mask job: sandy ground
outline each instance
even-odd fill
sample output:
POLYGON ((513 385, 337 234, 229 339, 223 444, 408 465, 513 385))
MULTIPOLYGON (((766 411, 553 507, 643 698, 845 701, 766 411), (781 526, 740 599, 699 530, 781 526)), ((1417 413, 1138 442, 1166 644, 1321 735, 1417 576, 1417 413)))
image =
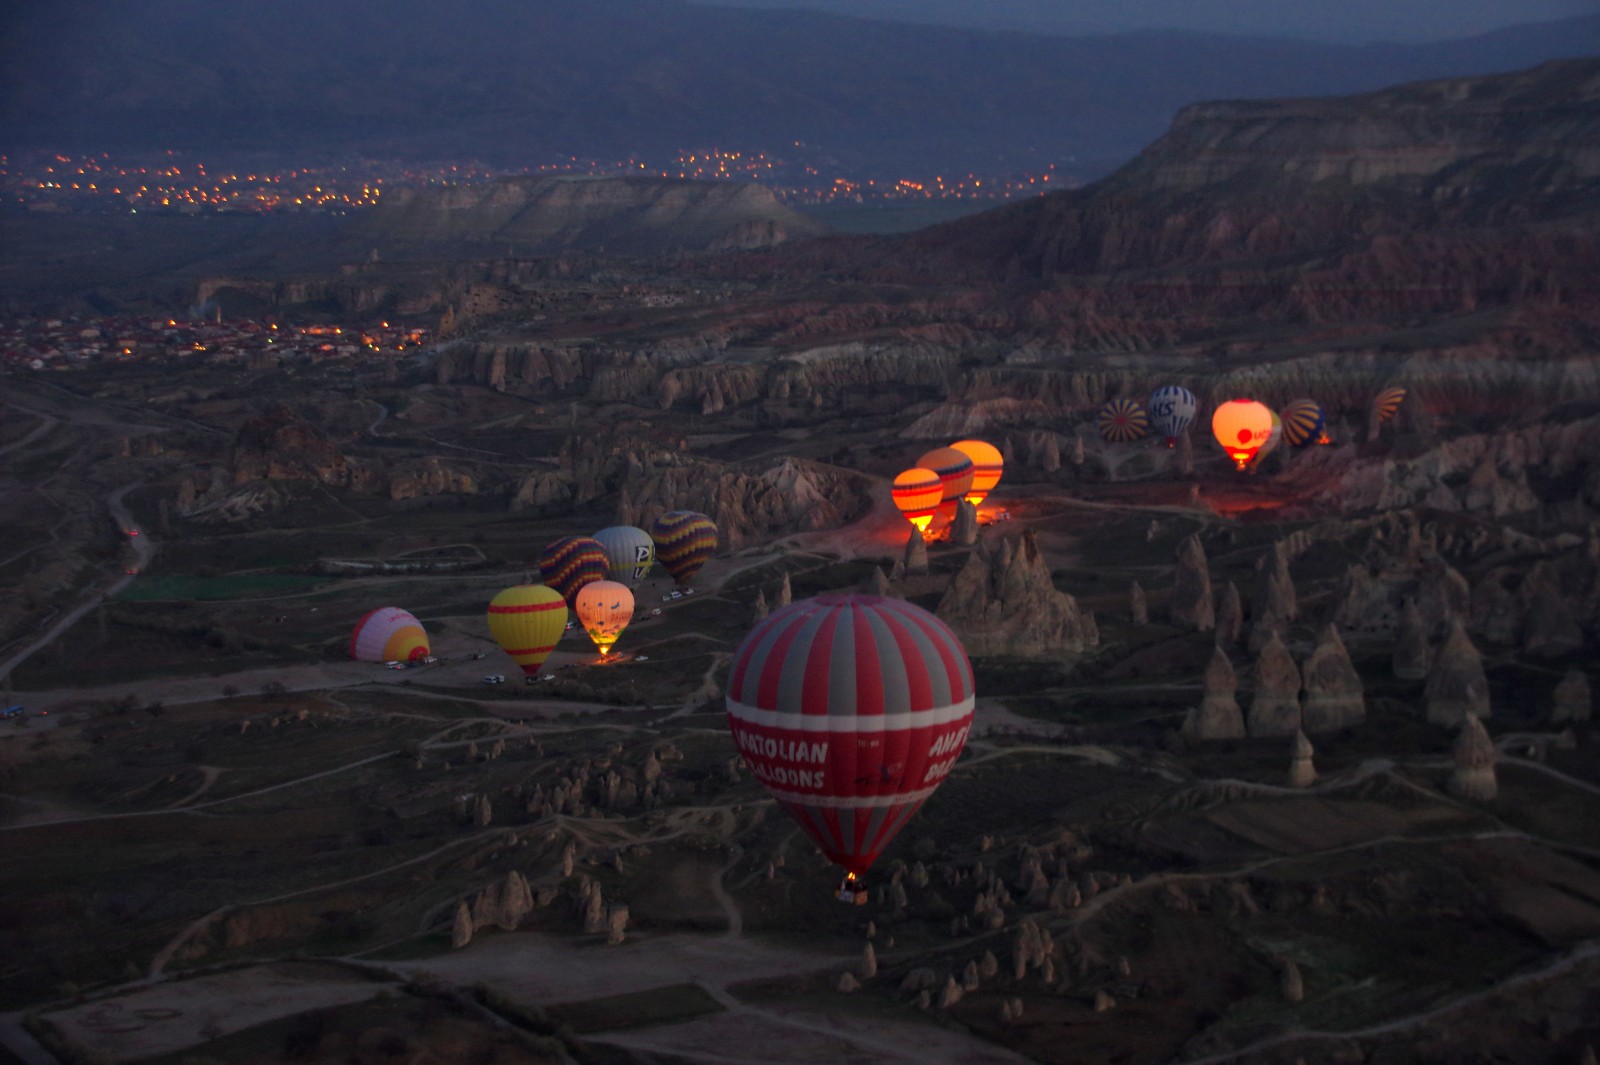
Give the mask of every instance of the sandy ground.
POLYGON ((217 1034, 225 1034, 312 1009, 361 1001, 373 997, 384 985, 326 965, 283 963, 155 985, 46 1016, 74 1042, 103 1054, 110 1061, 127 1061, 177 1051, 203 1042, 217 1034))

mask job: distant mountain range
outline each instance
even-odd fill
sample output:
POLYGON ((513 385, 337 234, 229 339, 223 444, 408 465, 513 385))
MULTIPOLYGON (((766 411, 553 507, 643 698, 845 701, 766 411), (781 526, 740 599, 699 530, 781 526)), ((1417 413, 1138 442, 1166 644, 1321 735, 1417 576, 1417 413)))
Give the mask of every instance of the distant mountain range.
POLYGON ((1520 27, 1470 39, 1430 44, 1353 46, 1166 33, 1079 38, 889 23, 812 12, 715 9, 673 0, 295 0, 244 5, 196 0, 54 0, 7 14, 0 46, 0 148, 177 149, 204 151, 480 159, 500 165, 538 163, 562 155, 663 159, 679 149, 803 150, 859 173, 893 177, 1077 161, 1081 174, 1102 172, 1158 136, 1181 107, 1197 100, 1304 96, 1356 92, 1423 78, 1507 70, 1595 50, 1600 16, 1520 27))

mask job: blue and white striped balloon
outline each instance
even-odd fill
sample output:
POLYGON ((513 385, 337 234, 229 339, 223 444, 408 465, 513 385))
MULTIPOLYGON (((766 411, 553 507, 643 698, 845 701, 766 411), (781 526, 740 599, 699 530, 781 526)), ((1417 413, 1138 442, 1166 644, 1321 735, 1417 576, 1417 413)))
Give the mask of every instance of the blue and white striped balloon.
POLYGON ((1175 444, 1177 438, 1188 428, 1197 410, 1196 396, 1183 386, 1169 385, 1157 389, 1151 394, 1148 405, 1148 411, 1152 426, 1155 430, 1166 438, 1169 446, 1175 444))

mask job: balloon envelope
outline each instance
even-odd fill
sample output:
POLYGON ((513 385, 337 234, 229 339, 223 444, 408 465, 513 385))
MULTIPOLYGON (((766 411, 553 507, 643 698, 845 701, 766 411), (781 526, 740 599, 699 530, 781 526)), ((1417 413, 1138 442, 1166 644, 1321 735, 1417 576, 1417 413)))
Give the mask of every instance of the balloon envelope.
POLYGON ((1149 426, 1148 416, 1144 408, 1134 400, 1118 399, 1105 403, 1098 416, 1098 429, 1103 439, 1109 443, 1125 443, 1140 439, 1147 434, 1149 426))
POLYGON ((960 451, 950 447, 934 449, 925 453, 917 460, 916 467, 933 470, 941 479, 941 501, 952 501, 961 499, 971 488, 975 471, 972 460, 960 451))
POLYGON ((598 541, 590 537, 568 536, 554 541, 545 548, 539 563, 540 572, 545 584, 555 589, 570 603, 582 585, 607 578, 609 571, 609 564, 605 550, 598 541))
POLYGON ((942 499, 943 483, 936 472, 919 466, 898 473, 893 482, 892 497, 896 506, 920 532, 925 532, 942 499))
POLYGON ((1218 443, 1242 471, 1271 436, 1275 417, 1270 409, 1260 402, 1249 399, 1235 399, 1219 405, 1213 415, 1212 422, 1213 434, 1218 443))
POLYGON ((565 627, 568 611, 564 598, 555 589, 545 585, 518 585, 503 590, 495 596, 488 607, 487 620, 491 634, 501 648, 530 676, 534 676, 553 650, 565 627))
POLYGON ((1389 421, 1395 416, 1407 396, 1407 389, 1402 387, 1394 387, 1386 389, 1379 393, 1374 402, 1374 408, 1380 423, 1389 421))
POLYGON ((627 586, 615 581, 597 581, 584 586, 578 592, 575 609, 579 621, 603 656, 607 654, 632 619, 635 605, 634 595, 627 586))
POLYGON ((959 440, 950 445, 952 449, 959 451, 968 456, 974 467, 973 481, 964 498, 975 506, 979 505, 996 486, 1003 475, 1003 456, 999 450, 985 441, 975 439, 959 440))
POLYGON ((607 557, 610 579, 635 588, 646 579, 655 559, 655 544, 647 532, 634 526, 613 526, 598 531, 593 538, 600 543, 607 557))
POLYGON ((1170 446, 1188 428, 1197 410, 1197 399, 1191 391, 1181 386, 1169 385, 1155 390, 1149 398, 1148 409, 1151 424, 1158 433, 1166 438, 1170 446))
POLYGON ((1286 442, 1293 447, 1301 447, 1319 438, 1325 425, 1325 412, 1317 402, 1308 398, 1301 398, 1293 401, 1283 407, 1279 414, 1283 424, 1283 431, 1286 442))
POLYGON ((650 532, 658 559, 679 585, 686 585, 716 552, 718 545, 718 529, 708 516, 695 511, 672 511, 661 515, 653 524, 650 532))
POLYGON ((826 595, 797 602, 773 613, 748 634, 733 656, 727 696, 729 723, 735 745, 756 776, 829 858, 857 875, 865 871, 954 766, 971 725, 974 701, 973 675, 966 654, 953 632, 932 614, 906 601, 869 595, 826 595))
POLYGON ((383 607, 371 611, 358 620, 352 633, 349 649, 352 659, 371 662, 412 661, 427 657, 430 653, 429 638, 417 618, 406 610, 394 607, 383 607))

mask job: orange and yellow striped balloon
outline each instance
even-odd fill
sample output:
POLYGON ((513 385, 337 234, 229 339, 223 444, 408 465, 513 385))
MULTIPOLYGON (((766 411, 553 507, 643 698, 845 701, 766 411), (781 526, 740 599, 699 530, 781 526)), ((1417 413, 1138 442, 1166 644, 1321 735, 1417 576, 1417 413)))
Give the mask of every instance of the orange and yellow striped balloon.
POLYGON ((518 585, 503 590, 493 598, 488 608, 487 619, 491 634, 502 649, 530 676, 534 676, 552 652, 565 628, 568 612, 565 600, 559 592, 547 585, 518 585))
POLYGON ((950 447, 966 455, 971 459, 974 469, 973 481, 964 498, 975 506, 979 505, 996 486, 1003 475, 1003 457, 999 450, 985 441, 974 439, 955 441, 950 447))
POLYGON ((1380 423, 1387 422, 1393 419, 1407 396, 1407 389, 1403 387, 1392 387, 1382 390, 1375 399, 1373 406, 1380 423))
POLYGON ((893 482, 892 495, 895 505, 920 532, 925 533, 942 498, 943 484, 937 472, 921 467, 914 467, 898 473, 893 482))

